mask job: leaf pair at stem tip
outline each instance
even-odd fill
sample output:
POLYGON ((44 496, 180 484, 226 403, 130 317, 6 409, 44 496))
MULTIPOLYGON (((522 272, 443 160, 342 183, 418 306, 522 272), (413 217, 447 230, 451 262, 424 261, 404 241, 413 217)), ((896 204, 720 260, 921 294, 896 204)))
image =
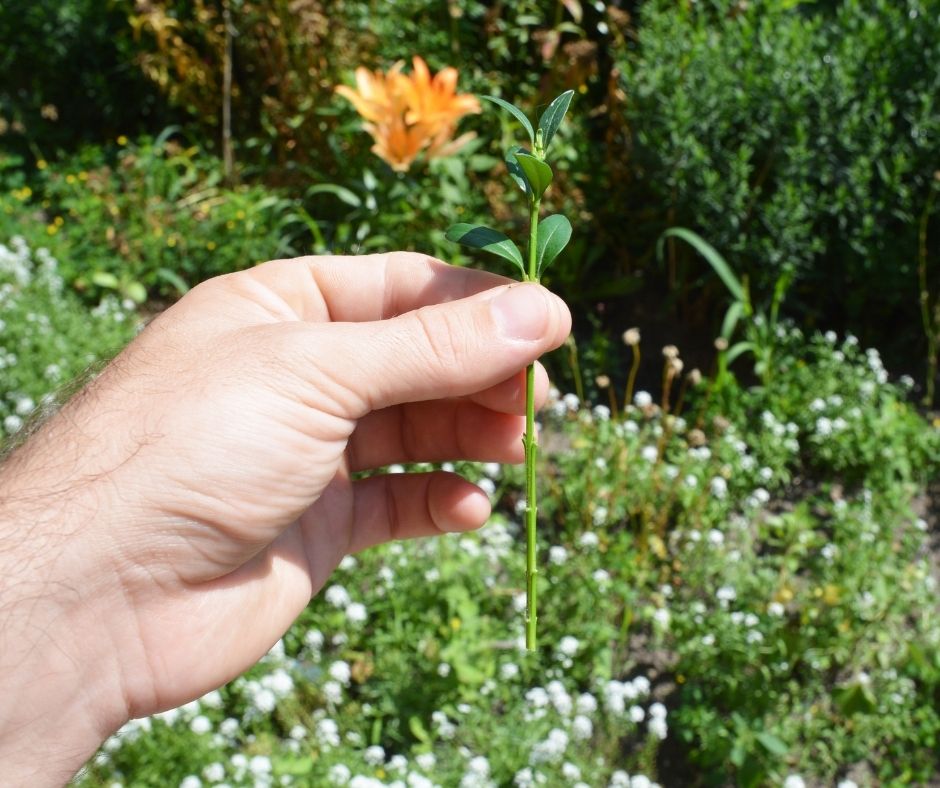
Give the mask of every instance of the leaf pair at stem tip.
POLYGON ((571 223, 562 215, 551 215, 539 222, 538 213, 542 197, 553 181, 553 170, 545 160, 547 150, 565 116, 573 96, 573 91, 569 90, 554 99, 541 116, 536 130, 523 111, 501 98, 488 96, 483 97, 509 112, 520 122, 527 133, 532 147, 531 151, 521 146, 514 146, 507 151, 506 162, 510 175, 527 196, 530 214, 529 264, 527 268, 520 248, 506 235, 487 226, 462 223, 453 226, 445 233, 448 240, 485 251, 509 261, 519 268, 524 280, 539 281, 543 273, 567 245, 572 233, 571 223))

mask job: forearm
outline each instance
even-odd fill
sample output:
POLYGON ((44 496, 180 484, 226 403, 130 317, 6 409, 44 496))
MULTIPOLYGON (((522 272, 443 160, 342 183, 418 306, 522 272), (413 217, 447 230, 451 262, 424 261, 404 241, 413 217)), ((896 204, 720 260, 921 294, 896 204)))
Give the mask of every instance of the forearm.
POLYGON ((60 785, 66 782, 94 752, 103 739, 124 722, 123 679, 107 619, 118 611, 108 609, 115 592, 114 579, 101 557, 102 543, 95 536, 101 513, 93 486, 76 474, 65 474, 69 453, 54 418, 29 444, 10 456, 0 470, 0 755, 5 781, 12 785, 60 785), (47 451, 58 441, 60 452, 47 451))

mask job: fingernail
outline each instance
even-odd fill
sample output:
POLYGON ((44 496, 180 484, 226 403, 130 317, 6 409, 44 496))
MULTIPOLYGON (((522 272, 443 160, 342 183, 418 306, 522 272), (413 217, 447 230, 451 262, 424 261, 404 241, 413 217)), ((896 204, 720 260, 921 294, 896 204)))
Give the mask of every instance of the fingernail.
POLYGON ((492 314, 502 336, 516 340, 533 341, 543 337, 547 327, 548 300, 541 288, 533 284, 520 284, 509 287, 491 301, 492 314))

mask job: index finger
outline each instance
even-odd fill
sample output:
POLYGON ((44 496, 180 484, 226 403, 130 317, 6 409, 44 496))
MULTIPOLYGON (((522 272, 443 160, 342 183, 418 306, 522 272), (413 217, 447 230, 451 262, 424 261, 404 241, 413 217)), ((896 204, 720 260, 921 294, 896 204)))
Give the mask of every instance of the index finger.
POLYGON ((489 272, 454 266, 427 255, 410 252, 392 252, 381 254, 354 256, 315 256, 268 262, 244 273, 269 290, 294 311, 299 319, 307 321, 368 322, 390 318, 425 306, 458 300, 501 285, 509 284, 512 280, 489 272))

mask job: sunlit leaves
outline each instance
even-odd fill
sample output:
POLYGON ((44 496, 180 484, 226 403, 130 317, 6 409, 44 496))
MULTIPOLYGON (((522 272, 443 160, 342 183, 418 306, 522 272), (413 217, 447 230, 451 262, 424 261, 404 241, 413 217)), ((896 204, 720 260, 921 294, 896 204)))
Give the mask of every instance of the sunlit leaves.
POLYGON ((525 149, 520 146, 514 146, 507 151, 505 160, 510 175, 519 186, 523 192, 529 193, 529 187, 525 175, 516 158, 516 153, 529 153, 525 149))
POLYGON ((539 223, 536 254, 537 268, 537 277, 541 278, 544 271, 557 257, 569 242, 572 232, 572 228, 568 219, 564 215, 555 214, 547 217, 539 223))
POLYGON ((507 260, 516 265, 525 277, 525 268, 521 252, 517 246, 504 234, 483 225, 477 225, 466 223, 459 223, 450 227, 445 234, 447 239, 469 247, 483 250, 507 260))
POLYGON ((540 119, 538 128, 542 136, 542 145, 546 150, 563 120, 566 113, 569 107, 574 94, 574 90, 569 90, 556 97, 542 115, 540 119))
POLYGON ((483 99, 494 103, 512 114, 522 125, 527 132, 531 143, 534 147, 536 137, 535 132, 531 123, 523 111, 512 104, 500 98, 492 96, 482 96, 483 99))
POLYGON ((543 161, 528 153, 516 152, 515 158, 524 173, 534 199, 540 199, 553 180, 553 172, 550 166, 543 161))

